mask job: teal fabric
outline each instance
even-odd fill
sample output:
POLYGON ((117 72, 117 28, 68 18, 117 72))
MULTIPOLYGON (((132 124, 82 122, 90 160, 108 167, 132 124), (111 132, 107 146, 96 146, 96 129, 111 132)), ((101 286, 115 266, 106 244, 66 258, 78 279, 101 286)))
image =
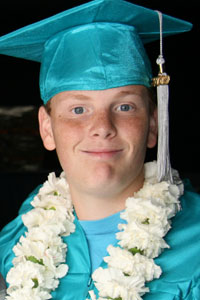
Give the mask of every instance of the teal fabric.
MULTIPOLYGON (((187 188, 184 195, 181 199, 182 209, 173 220, 171 230, 166 237, 167 242, 170 244, 171 248, 164 251, 156 261, 162 268, 163 273, 160 279, 152 281, 149 285, 151 292, 142 297, 145 300, 200 300, 200 257, 199 253, 200 249, 200 196, 187 188)), ((69 266, 69 272, 67 276, 61 279, 59 288, 51 294, 54 300, 84 300, 88 295, 88 291, 94 287, 91 277, 91 265, 89 252, 86 238, 84 232, 76 218, 76 231, 68 237, 63 238, 68 245, 68 251, 67 262, 69 266)), ((5 277, 12 264, 13 255, 12 248, 19 238, 25 231, 20 216, 31 208, 30 203, 33 193, 24 203, 20 211, 20 215, 13 221, 4 228, 0 235, 0 271, 5 277)), ((102 263, 102 267, 106 267, 106 263, 102 263)))
POLYGON ((109 244, 113 244, 112 245, 116 243, 116 239, 115 234, 119 231, 118 226, 119 223, 126 223, 126 221, 120 218, 120 212, 117 213, 110 216, 99 220, 85 221, 80 221, 79 219, 79 223, 83 229, 84 233, 85 233, 88 244, 90 255, 91 264, 92 272, 97 268, 99 267, 102 261, 102 257, 104 257, 108 255, 107 251, 107 247, 109 244))
MULTIPOLYGON (((87 3, 25 27, 4 36, 0 38, 0 53, 30 60, 41 62, 40 85, 41 97, 45 103, 53 96, 61 91, 72 90, 99 90, 134 84, 140 84, 149 87, 152 75, 149 61, 145 52, 143 45, 152 41, 159 39, 159 20, 157 12, 122 0, 95 0, 87 3)), ((163 36, 166 36, 190 30, 192 26, 190 23, 168 16, 163 14, 163 36)))
POLYGON ((102 23, 94 23, 76 27, 60 33, 52 37, 45 45, 40 74, 40 89, 42 99, 46 102, 52 97, 60 92, 70 90, 100 90, 133 84, 138 84, 150 87, 152 77, 150 63, 145 51, 142 43, 134 27, 122 24, 102 23))

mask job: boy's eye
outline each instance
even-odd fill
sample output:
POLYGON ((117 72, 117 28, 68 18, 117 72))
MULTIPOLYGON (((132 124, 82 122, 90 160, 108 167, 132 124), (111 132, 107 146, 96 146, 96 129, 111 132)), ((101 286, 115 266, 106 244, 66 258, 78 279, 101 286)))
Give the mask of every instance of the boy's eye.
POLYGON ((133 109, 133 107, 131 105, 127 104, 123 104, 121 105, 116 109, 119 111, 129 111, 133 109))
POLYGON ((72 111, 76 114, 83 114, 85 112, 85 108, 83 107, 75 107, 75 109, 74 107, 72 111))

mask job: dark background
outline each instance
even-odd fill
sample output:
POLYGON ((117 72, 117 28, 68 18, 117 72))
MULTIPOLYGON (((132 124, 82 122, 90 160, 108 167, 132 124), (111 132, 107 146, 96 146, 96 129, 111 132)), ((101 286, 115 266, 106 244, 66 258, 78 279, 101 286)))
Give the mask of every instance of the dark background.
MULTIPOLYGON (((1 192, 0 203, 1 207, 0 222, 0 228, 15 216, 21 203, 36 185, 43 182, 50 171, 61 171, 55 154, 44 150, 39 137, 37 121, 37 110, 41 103, 38 84, 39 64, 37 63, 0 55, 0 107, 9 112, 14 106, 33 106, 32 110, 21 117, 4 115, 0 114, 0 153, 1 157, 0 170, 0 184, 1 192)), ((197 191, 200 191, 199 168, 200 164, 199 153, 200 148, 199 115, 199 55, 200 51, 199 40, 200 33, 199 26, 199 6, 198 1, 179 1, 137 0, 133 2, 188 21, 194 24, 191 32, 169 37, 164 40, 164 54, 166 62, 166 71, 171 76, 170 91, 170 147, 171 159, 173 167, 179 170, 182 177, 190 177, 193 184, 197 191)), ((60 12, 66 9, 87 2, 78 0, 69 1, 65 0, 51 1, 8 1, 0 2, 0 35, 4 34, 60 12)), ((159 41, 147 46, 147 50, 153 64, 154 75, 158 74, 154 63, 159 53, 159 41)), ((149 159, 155 158, 155 150, 149 153, 149 159)))

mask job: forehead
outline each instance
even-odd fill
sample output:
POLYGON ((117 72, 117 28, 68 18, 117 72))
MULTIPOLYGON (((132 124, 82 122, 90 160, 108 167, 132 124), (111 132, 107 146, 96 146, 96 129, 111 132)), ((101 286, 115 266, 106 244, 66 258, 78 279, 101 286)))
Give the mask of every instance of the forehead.
POLYGON ((144 86, 140 85, 131 85, 127 86, 119 87, 103 90, 91 90, 67 91, 61 92, 52 97, 51 102, 51 103, 55 105, 60 102, 69 99, 72 101, 80 100, 83 101, 91 100, 93 101, 96 99, 101 100, 110 99, 114 99, 122 98, 128 96, 136 96, 142 99, 146 99, 150 96, 149 95, 148 89, 144 86))

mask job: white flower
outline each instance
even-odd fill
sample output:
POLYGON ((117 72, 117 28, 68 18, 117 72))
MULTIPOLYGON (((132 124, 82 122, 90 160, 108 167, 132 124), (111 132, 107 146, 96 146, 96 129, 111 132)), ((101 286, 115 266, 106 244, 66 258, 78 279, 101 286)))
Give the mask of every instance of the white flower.
POLYGON ((104 261, 107 262, 109 267, 114 267, 121 270, 124 274, 126 274, 130 276, 137 276, 137 274, 139 274, 144 277, 146 281, 150 281, 154 278, 159 278, 161 274, 161 270, 159 266, 158 266, 154 263, 153 259, 150 259, 141 254, 137 253, 133 255, 128 251, 124 249, 122 249, 118 247, 114 247, 110 245, 107 249, 107 250, 110 255, 104 258, 104 261))
POLYGON ((150 258, 154 258, 158 256, 163 248, 167 248, 169 247, 161 236, 162 236, 162 229, 160 232, 158 228, 154 227, 150 227, 149 226, 150 230, 144 230, 145 225, 143 225, 143 229, 141 226, 140 228, 138 224, 132 222, 132 223, 127 225, 125 224, 121 225, 122 229, 124 226, 124 231, 120 232, 117 233, 117 239, 119 239, 119 245, 124 248, 129 249, 136 248, 144 252, 143 254, 150 258))
MULTIPOLYGON (((59 214, 54 210, 45 210, 41 208, 36 208, 30 211, 26 214, 22 216, 22 219, 26 227, 30 228, 33 227, 37 227, 43 225, 43 224, 46 225, 50 224, 55 225, 58 219, 59 222, 59 217, 64 217, 60 214, 59 214)), ((61 221, 60 223, 62 223, 61 221)))
POLYGON ((150 184, 149 182, 145 182, 143 188, 134 194, 135 197, 147 199, 152 198, 159 199, 161 204, 165 205, 165 204, 177 203, 177 199, 170 194, 169 190, 169 186, 170 186, 168 182, 162 182, 154 184, 150 184))
MULTIPOLYGON (((65 261, 66 253, 66 244, 63 243, 62 239, 58 236, 51 236, 51 233, 50 235, 51 239, 46 238, 45 242, 41 238, 41 236, 45 239, 44 231, 43 233, 43 237, 42 234, 38 234, 38 241, 36 238, 36 233, 37 231, 38 233, 38 227, 35 233, 35 231, 33 230, 29 232, 26 237, 22 236, 20 239, 19 243, 13 248, 13 250, 18 259, 21 257, 26 256, 24 257, 34 256, 37 260, 42 260, 45 265, 52 268, 58 264, 65 261), (31 235, 32 231, 35 234, 31 235)), ((14 262, 16 259, 15 257, 14 262)))
POLYGON ((48 177, 48 181, 46 181, 40 189, 38 195, 35 196, 33 201, 30 203, 35 207, 39 207, 48 210, 54 210, 61 215, 63 215, 66 219, 66 217, 72 222, 74 221, 73 208, 71 197, 69 191, 69 187, 64 175, 64 173, 63 172, 59 178, 55 177, 55 173, 50 173, 48 177))
POLYGON ((71 220, 66 219, 63 223, 65 229, 63 233, 62 232, 62 236, 67 236, 74 232, 75 231, 75 227, 74 223, 71 222, 71 220))
MULTIPOLYGON (((55 230, 51 227, 51 230, 49 230, 49 227, 45 226, 42 226, 38 227, 34 227, 29 230, 26 234, 26 238, 30 240, 31 241, 39 241, 45 244, 47 246, 45 247, 50 247, 53 245, 59 245, 62 243, 62 239, 59 235, 59 231, 55 230)), ((66 248, 66 245, 65 246, 66 248)))
POLYGON ((37 279, 38 283, 38 285, 43 285, 44 283, 45 267, 39 264, 33 264, 32 262, 28 261, 24 261, 24 262, 20 264, 21 263, 17 264, 14 268, 11 268, 7 276, 7 281, 10 285, 10 290, 12 287, 16 287, 21 288, 25 286, 29 288, 33 288, 34 287, 34 283, 33 279, 37 279))
POLYGON ((68 266, 65 264, 60 264, 56 269, 56 278, 61 278, 65 276, 68 270, 68 266))
POLYGON ((39 192, 39 194, 44 195, 54 194, 54 192, 58 192, 61 196, 65 197, 68 195, 70 195, 69 191, 69 187, 67 182, 65 178, 64 172, 62 173, 61 173, 60 177, 56 177, 55 174, 56 173, 50 173, 48 177, 48 180, 44 183, 39 192))
POLYGON ((66 219, 66 215, 59 212, 60 211, 52 210, 45 210, 41 208, 35 208, 26 214, 22 216, 22 219, 24 223, 27 228, 38 227, 46 227, 46 230, 50 231, 51 229, 55 230, 56 234, 58 234, 62 235, 68 233, 72 231, 72 233, 75 229, 74 225, 72 225, 71 221, 67 220, 66 219))
POLYGON ((8 290, 9 293, 10 291, 10 295, 6 297, 6 300, 44 300, 51 299, 52 297, 49 292, 45 291, 41 291, 37 289, 31 289, 27 287, 22 288, 24 289, 19 289, 13 290, 11 293, 9 287, 8 290))
POLYGON ((43 243, 39 241, 31 241, 27 238, 23 236, 20 237, 19 243, 14 246, 13 250, 16 256, 28 256, 31 254, 32 254, 38 258, 39 258, 43 257, 44 253, 44 252, 46 248, 44 244, 45 243, 43 243))
POLYGON ((114 299, 120 297, 123 299, 127 300, 131 299, 142 300, 141 296, 148 291, 148 288, 144 287, 144 280, 142 277, 138 276, 125 276, 122 271, 119 270, 114 268, 102 269, 100 266, 93 274, 93 280, 95 281, 95 285, 99 291, 100 298, 101 297, 110 297, 114 299))
POLYGON ((155 204, 153 200, 148 200, 140 198, 128 198, 126 202, 126 210, 120 214, 121 218, 126 220, 128 222, 134 221, 139 223, 148 225, 162 227, 164 232, 167 232, 169 229, 168 215, 171 211, 167 208, 163 207, 157 203, 155 204))
MULTIPOLYGON (((67 199, 58 194, 48 195, 46 197, 43 195, 38 194, 34 199, 31 204, 35 207, 37 207, 42 208, 46 210, 55 210, 60 213, 60 214, 65 215, 70 211, 67 210, 71 210, 72 212, 71 201, 67 201, 67 199)), ((73 216, 73 220, 74 218, 74 216, 72 215, 70 213, 70 216, 73 216)))

